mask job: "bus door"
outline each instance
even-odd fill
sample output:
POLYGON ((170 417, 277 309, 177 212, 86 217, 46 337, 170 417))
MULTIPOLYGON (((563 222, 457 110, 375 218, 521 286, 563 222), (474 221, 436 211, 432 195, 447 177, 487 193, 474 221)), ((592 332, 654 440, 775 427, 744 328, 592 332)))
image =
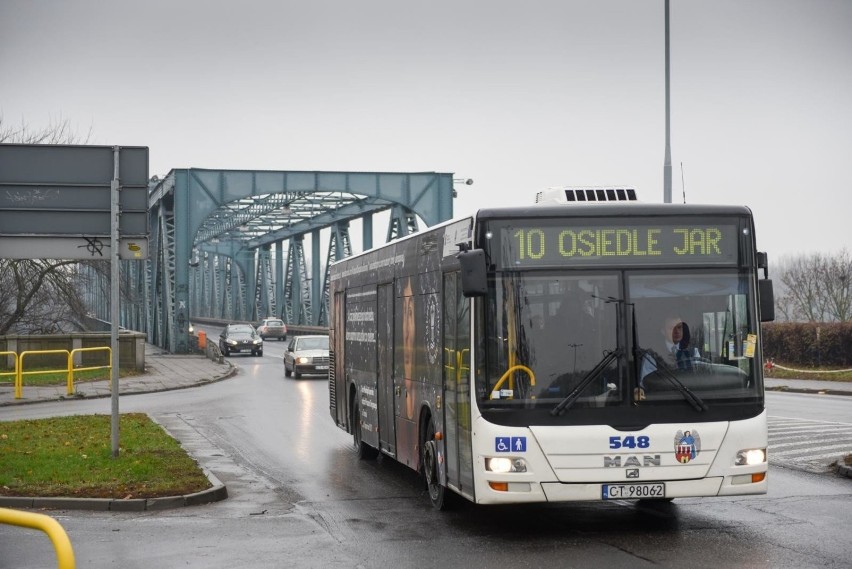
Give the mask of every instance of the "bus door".
POLYGON ((335 420, 337 425, 348 429, 347 420, 349 413, 347 402, 345 375, 343 368, 344 362, 344 354, 343 350, 345 333, 344 328, 344 295, 343 291, 334 293, 332 311, 335 326, 329 328, 329 339, 332 358, 329 369, 329 387, 330 411, 335 420))
POLYGON ((460 272, 444 274, 443 299, 444 312, 443 317, 443 336, 444 340, 443 373, 445 445, 447 476, 447 484, 472 499, 474 499, 470 385, 471 380, 470 361, 471 336, 470 331, 470 301, 462 296, 460 272))
POLYGON ((380 449, 390 455, 395 457, 395 417, 394 408, 395 404, 393 376, 393 314, 394 292, 392 283, 378 285, 377 295, 377 369, 379 416, 379 429, 380 449))

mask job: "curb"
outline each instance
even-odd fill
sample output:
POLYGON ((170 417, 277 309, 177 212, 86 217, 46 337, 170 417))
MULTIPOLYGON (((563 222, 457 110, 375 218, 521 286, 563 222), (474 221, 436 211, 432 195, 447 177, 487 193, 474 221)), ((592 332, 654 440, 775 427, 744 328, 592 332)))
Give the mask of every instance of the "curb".
POLYGON ((0 507, 67 510, 78 510, 132 512, 163 510, 181 507, 200 505, 223 500, 228 497, 227 488, 208 469, 202 469, 213 487, 202 491, 185 495, 154 498, 122 499, 94 498, 44 497, 12 497, 0 496, 0 507))
POLYGON ((852 391, 847 390, 825 389, 801 388, 796 388, 785 385, 770 387, 765 387, 765 391, 789 392, 792 393, 818 394, 829 395, 837 395, 852 396, 852 391))
MULTIPOLYGON (((233 363, 226 360, 219 363, 228 365, 229 369, 224 373, 209 380, 195 382, 191 384, 173 386, 156 389, 123 392, 119 389, 119 395, 123 397, 135 395, 169 391, 199 387, 231 378, 237 373, 238 369, 233 363)), ((92 394, 88 395, 80 392, 76 392, 71 395, 61 395, 55 398, 11 400, 12 401, 0 401, 0 407, 34 404, 49 402, 56 402, 76 400, 97 399, 110 398, 111 394, 92 394)))

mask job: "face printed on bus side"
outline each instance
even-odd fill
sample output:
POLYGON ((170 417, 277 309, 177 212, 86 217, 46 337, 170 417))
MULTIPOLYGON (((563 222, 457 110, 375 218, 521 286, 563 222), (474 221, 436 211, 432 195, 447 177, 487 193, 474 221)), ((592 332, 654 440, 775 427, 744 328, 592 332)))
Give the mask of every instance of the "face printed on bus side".
POLYGON ((416 330, 415 321, 415 313, 414 298, 410 279, 408 279, 403 289, 402 310, 403 361, 403 372, 406 390, 406 409, 408 418, 412 420, 414 413, 414 403, 413 384, 412 380, 414 371, 415 335, 416 330))

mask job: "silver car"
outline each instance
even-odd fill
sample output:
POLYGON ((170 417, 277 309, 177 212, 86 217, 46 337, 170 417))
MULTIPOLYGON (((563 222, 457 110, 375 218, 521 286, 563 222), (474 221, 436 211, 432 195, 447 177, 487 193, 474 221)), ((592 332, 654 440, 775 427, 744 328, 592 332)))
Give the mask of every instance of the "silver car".
POLYGON ((282 340, 287 340, 287 328, 283 320, 275 318, 266 318, 259 323, 256 327, 257 331, 261 338, 265 340, 271 338, 282 340))
POLYGON ((329 345, 328 336, 322 335, 292 336, 283 357, 285 376, 298 378, 303 374, 315 374, 328 375, 329 369, 329 345))

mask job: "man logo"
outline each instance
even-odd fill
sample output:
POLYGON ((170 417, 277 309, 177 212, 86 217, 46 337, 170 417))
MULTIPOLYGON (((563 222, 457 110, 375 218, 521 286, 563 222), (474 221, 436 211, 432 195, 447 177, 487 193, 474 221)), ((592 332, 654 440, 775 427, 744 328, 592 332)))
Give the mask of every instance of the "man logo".
POLYGON ((658 455, 642 455, 641 463, 638 456, 632 455, 625 456, 626 458, 619 455, 613 456, 604 456, 604 467, 634 467, 661 466, 661 455, 657 454, 658 455))

